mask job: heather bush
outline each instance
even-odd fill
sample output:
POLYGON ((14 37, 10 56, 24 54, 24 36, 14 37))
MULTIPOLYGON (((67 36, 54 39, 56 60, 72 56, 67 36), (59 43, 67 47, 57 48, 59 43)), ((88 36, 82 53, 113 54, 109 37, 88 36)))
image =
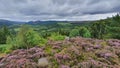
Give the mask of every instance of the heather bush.
POLYGON ((60 68, 71 68, 69 66, 65 65, 61 65, 60 68))
POLYGON ((85 61, 83 62, 78 64, 79 66, 79 68, 105 68, 103 67, 107 68, 111 68, 112 67, 108 65, 98 61, 92 60, 87 60, 89 61, 85 61))
MULTIPOLYGON (((3 66, 2 68, 8 68, 5 66, 8 66, 10 68, 14 68, 18 67, 19 68, 19 65, 24 66, 21 68, 42 68, 40 67, 47 68, 119 68, 120 66, 120 55, 119 57, 120 51, 120 47, 115 45, 114 46, 109 44, 109 42, 104 40, 104 43, 103 40, 92 39, 79 37, 75 37, 77 38, 71 38, 68 40, 61 41, 57 41, 49 40, 47 44, 44 46, 37 46, 27 49, 19 49, 15 50, 6 56, 0 59, 0 67, 3 66), (3 64, 6 63, 8 64, 3 64), (104 45, 105 43, 105 47, 104 45)), ((112 43, 118 43, 119 40, 112 40, 112 43)))
MULTIPOLYGON (((21 49, 13 51, 12 53, 8 55, 4 58, 1 60, 0 59, 0 64, 8 62, 6 63, 8 64, 3 64, 3 67, 2 68, 17 68, 15 67, 20 68, 18 67, 22 68, 20 67, 25 68, 35 68, 39 67, 37 61, 38 63, 38 61, 41 57, 45 57, 46 55, 43 50, 44 49, 42 49, 38 47, 33 47, 35 48, 31 48, 27 50, 25 49, 21 49), (36 58, 36 62, 35 60, 36 58)), ((1 68, 1 66, 0 67, 1 68)))

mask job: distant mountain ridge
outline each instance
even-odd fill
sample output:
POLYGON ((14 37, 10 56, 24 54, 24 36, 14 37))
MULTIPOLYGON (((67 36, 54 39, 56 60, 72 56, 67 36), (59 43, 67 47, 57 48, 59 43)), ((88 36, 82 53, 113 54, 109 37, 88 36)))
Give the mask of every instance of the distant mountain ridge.
POLYGON ((65 23, 78 24, 85 23, 94 22, 92 21, 30 21, 25 24, 34 25, 45 24, 43 25, 47 24, 51 24, 60 23, 65 23))
POLYGON ((46 24, 52 24, 61 22, 64 23, 62 22, 68 23, 68 21, 30 21, 25 24, 33 25, 46 24))
POLYGON ((0 19, 0 26, 6 25, 7 26, 8 26, 16 24, 23 24, 27 22, 25 22, 13 21, 8 20, 0 19))
POLYGON ((35 21, 23 22, 16 21, 12 21, 1 19, 0 20, 0 26, 4 25, 8 26, 16 24, 25 24, 34 25, 38 25, 43 24, 44 25, 48 24, 61 23, 65 23, 63 22, 67 23, 78 24, 83 23, 87 23, 92 21, 38 21, 40 20, 35 21))

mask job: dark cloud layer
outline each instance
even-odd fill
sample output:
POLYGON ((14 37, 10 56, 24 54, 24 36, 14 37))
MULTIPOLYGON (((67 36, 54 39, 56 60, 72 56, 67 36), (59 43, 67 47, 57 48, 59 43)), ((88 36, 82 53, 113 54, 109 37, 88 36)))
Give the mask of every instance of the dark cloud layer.
POLYGON ((17 20, 21 20, 25 21, 32 20, 94 20, 104 18, 108 17, 106 16, 111 16, 115 14, 120 11, 120 0, 0 0, 0 18, 4 19, 17 20))

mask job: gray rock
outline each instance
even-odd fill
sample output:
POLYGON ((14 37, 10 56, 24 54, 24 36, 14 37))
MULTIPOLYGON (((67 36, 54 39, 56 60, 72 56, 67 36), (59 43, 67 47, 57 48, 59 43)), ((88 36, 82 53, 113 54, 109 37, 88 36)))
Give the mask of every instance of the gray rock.
POLYGON ((38 66, 41 67, 47 67, 49 63, 47 59, 48 58, 42 58, 38 59, 38 66))

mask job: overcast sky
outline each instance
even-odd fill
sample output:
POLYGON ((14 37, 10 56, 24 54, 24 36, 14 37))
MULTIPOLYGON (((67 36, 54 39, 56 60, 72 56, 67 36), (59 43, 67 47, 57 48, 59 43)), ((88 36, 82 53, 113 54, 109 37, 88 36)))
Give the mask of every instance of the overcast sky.
POLYGON ((90 20, 94 20, 103 19, 107 17, 112 17, 110 16, 114 15, 120 11, 120 0, 0 0, 0 19, 14 20, 18 21, 22 21, 39 20, 72 20, 77 21, 90 20))

